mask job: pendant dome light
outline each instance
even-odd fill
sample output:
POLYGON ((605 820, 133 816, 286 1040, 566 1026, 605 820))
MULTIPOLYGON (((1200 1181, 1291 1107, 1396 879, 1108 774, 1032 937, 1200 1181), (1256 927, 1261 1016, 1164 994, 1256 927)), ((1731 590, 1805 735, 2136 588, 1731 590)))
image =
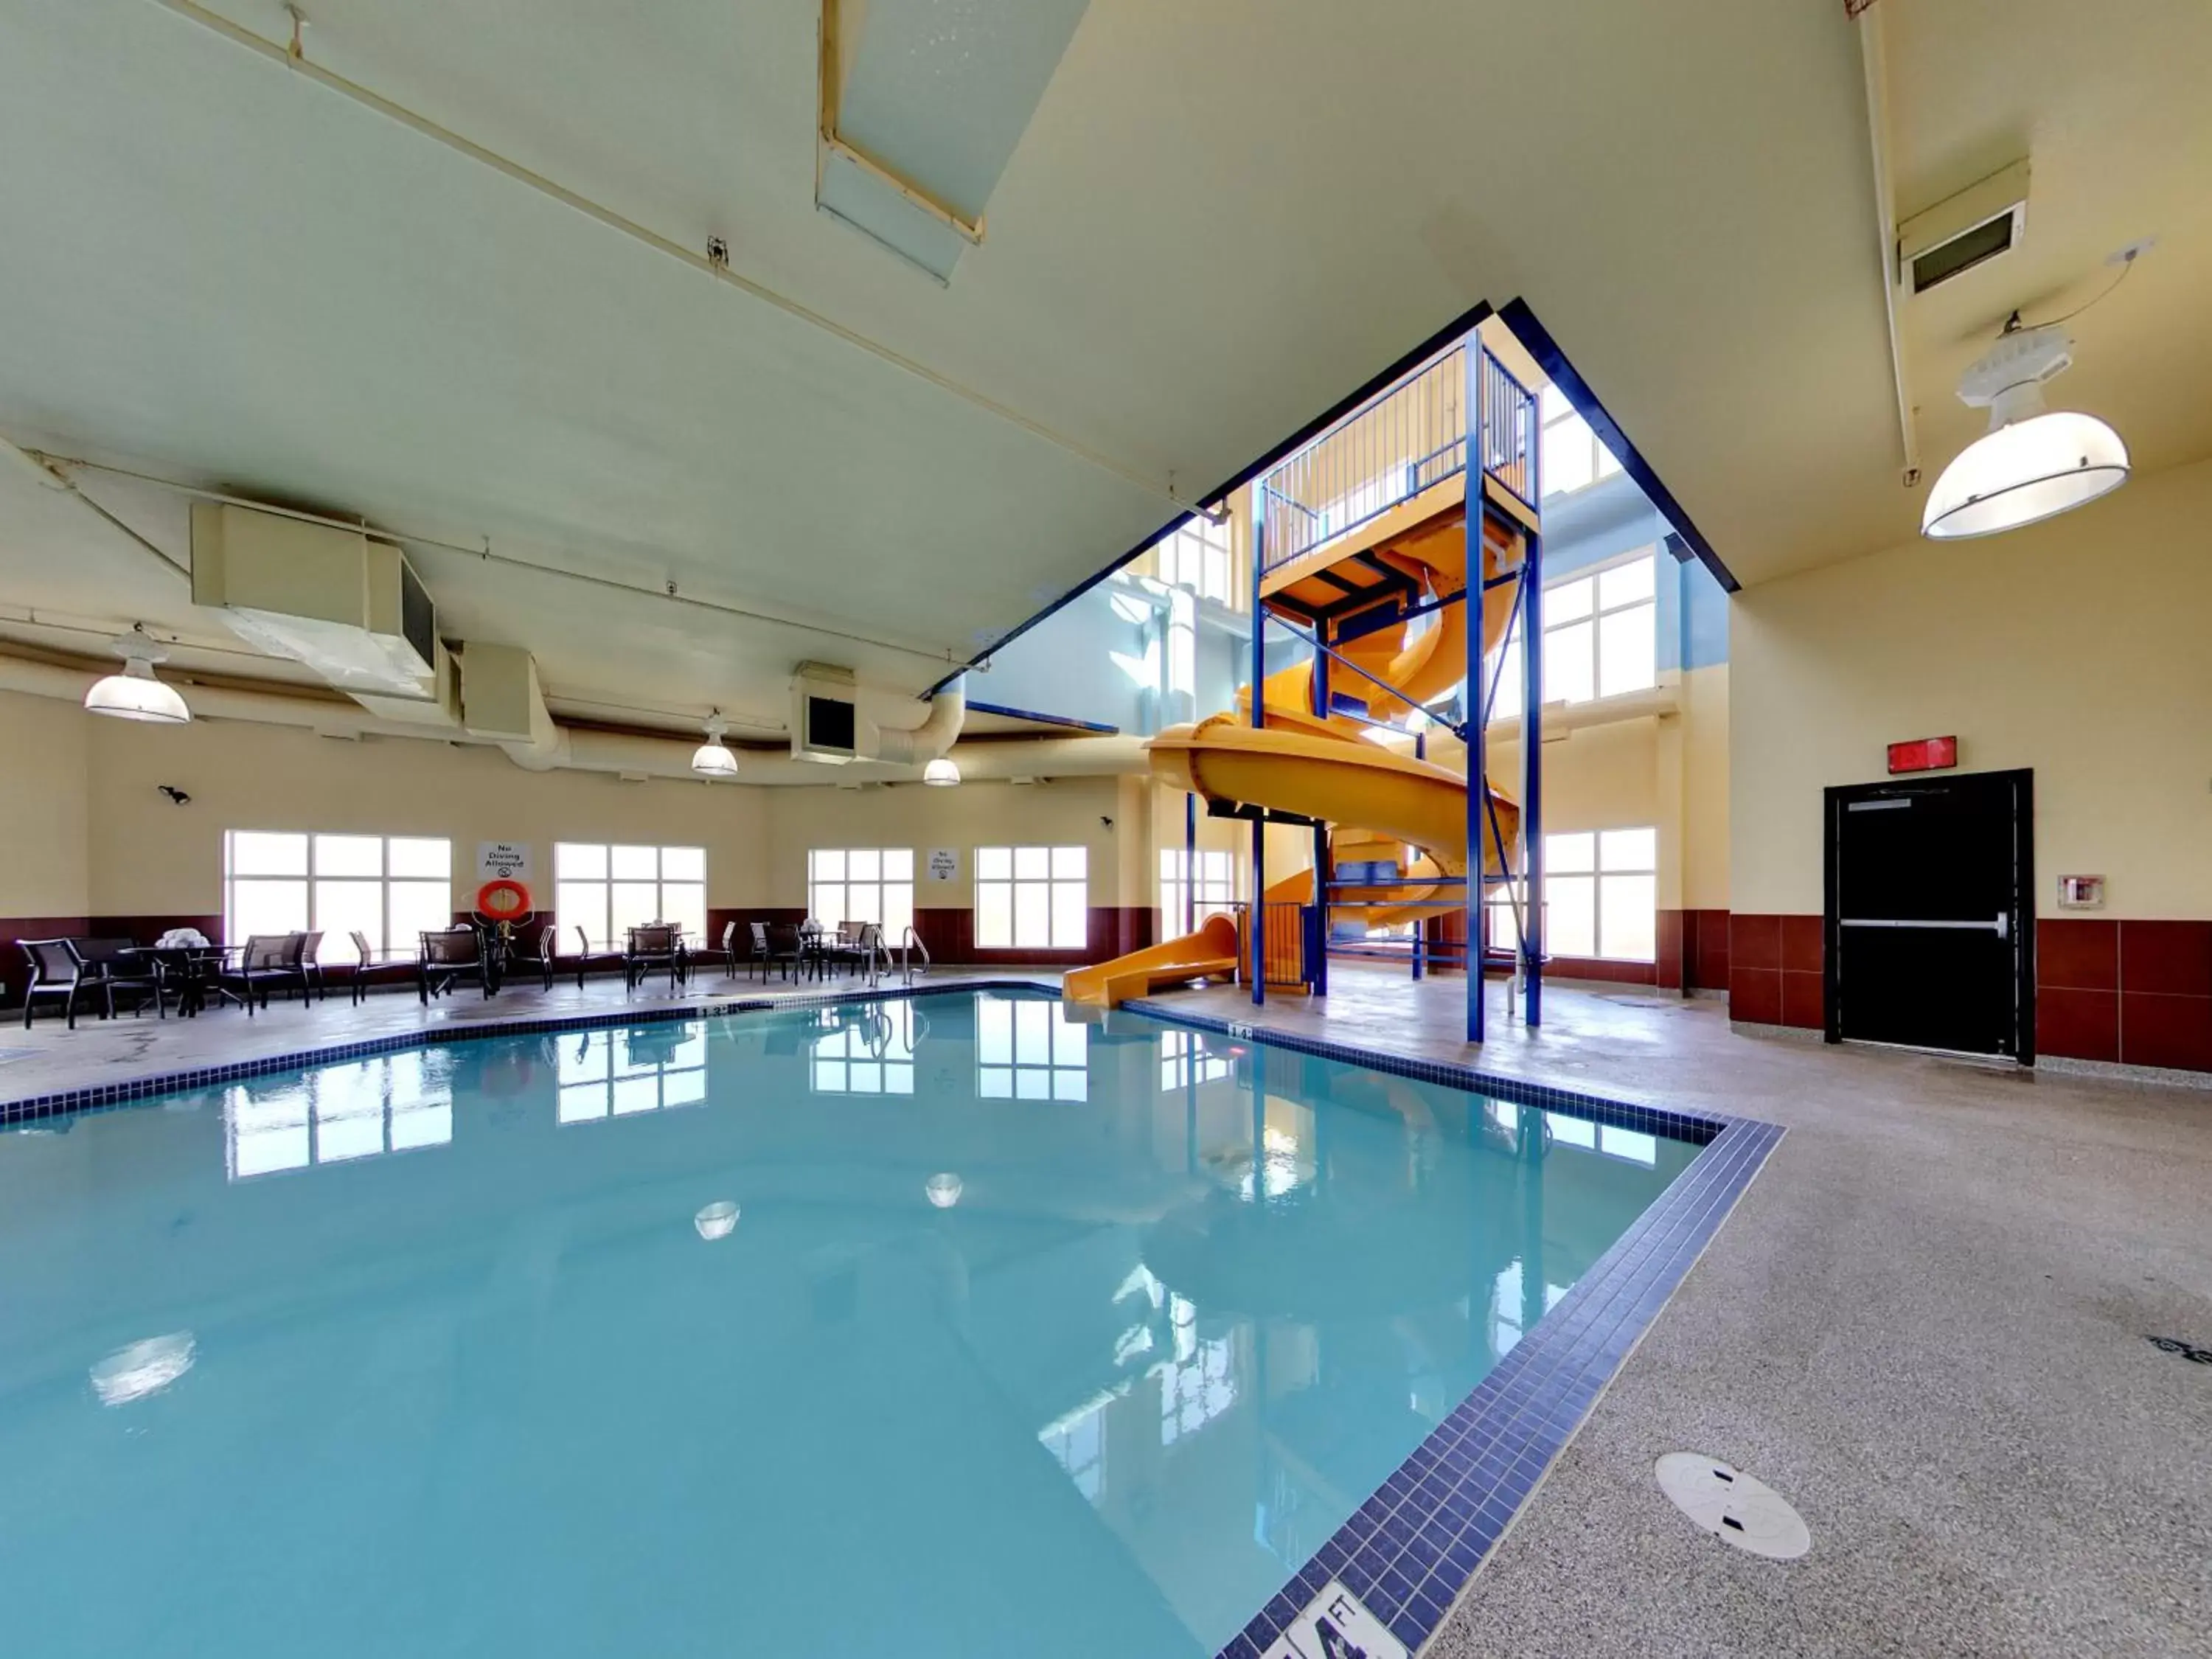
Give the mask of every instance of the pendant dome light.
POLYGON ((191 710, 176 690, 155 678, 152 665, 166 659, 166 653, 137 623, 130 633, 118 637, 110 647, 125 661, 123 672, 100 678, 87 692, 82 707, 89 713, 150 723, 184 724, 192 720, 191 710))
POLYGON ((930 787, 952 787, 962 783, 962 775, 958 765, 948 757, 941 757, 927 763, 921 781, 930 787))
POLYGON ((722 739, 727 727, 718 708, 714 708, 704 726, 707 741, 694 751, 690 769, 704 779, 734 778, 738 773, 738 763, 733 752, 724 744, 722 739))
POLYGON ((2131 465, 2124 443, 2108 423, 2084 412, 2045 410, 2043 386, 2072 363, 2070 335, 2055 325, 2021 329, 2014 319, 1993 348, 1960 376, 1958 394, 1964 404, 1990 410, 1990 429, 1949 463, 1931 489, 1923 509, 1923 534, 1936 540, 1988 536, 2039 521, 2092 501, 2126 482, 2131 465))

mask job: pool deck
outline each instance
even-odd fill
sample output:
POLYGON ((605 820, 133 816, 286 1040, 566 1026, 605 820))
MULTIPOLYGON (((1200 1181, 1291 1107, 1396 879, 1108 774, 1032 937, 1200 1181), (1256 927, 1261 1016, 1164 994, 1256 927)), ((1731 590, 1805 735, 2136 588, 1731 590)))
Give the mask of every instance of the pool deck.
POLYGON ((1478 1051, 1460 1042, 1463 982, 1339 967, 1326 1003, 1280 995, 1259 1011, 1234 987, 1167 994, 1158 1004, 1618 1097, 1770 1121, 1790 1132, 1422 1653, 1440 1659, 1497 1655, 2209 1655, 2212 1643, 2212 1367, 2153 1346, 2151 1336, 2212 1348, 2212 1094, 1734 1033, 1720 1004, 1553 989, 1540 1032, 1506 1024, 1503 986, 1491 987, 1492 1042, 1478 1051), (1738 1553, 1692 1526, 1657 1492, 1652 1462, 1674 1449, 1717 1455, 1771 1484, 1805 1516, 1814 1542, 1808 1557, 1780 1565, 1738 1553))
MULTIPOLYGON (((1923 1056, 1734 1034, 1718 1004, 1553 989, 1540 1033, 1506 1023, 1503 987, 1492 987, 1492 1041, 1479 1051, 1459 1042, 1462 983, 1344 965, 1325 1004, 1279 995, 1260 1011, 1233 987, 1168 994, 1157 1003, 1398 1054, 1447 1061, 1641 1104, 1766 1120, 1790 1131, 1423 1652, 1433 1659, 1490 1655, 2212 1655, 2212 1367, 2152 1345, 2154 1336, 2212 1350, 2212 1093, 2002 1070, 1923 1056), (1813 1530, 1812 1553, 1790 1565, 1742 1556, 1689 1525, 1656 1492, 1652 1461, 1678 1448, 1712 1454, 1764 1479, 1796 1505, 1813 1530)), ((0 1034, 0 1101, 408 1034, 851 990, 853 984, 769 984, 709 975, 675 998, 660 987, 625 996, 619 979, 512 986, 489 1003, 468 988, 424 1010, 410 993, 199 1018, 17 1024, 0 1034)), ((1055 979, 1020 970, 939 969, 918 989, 1055 979)))

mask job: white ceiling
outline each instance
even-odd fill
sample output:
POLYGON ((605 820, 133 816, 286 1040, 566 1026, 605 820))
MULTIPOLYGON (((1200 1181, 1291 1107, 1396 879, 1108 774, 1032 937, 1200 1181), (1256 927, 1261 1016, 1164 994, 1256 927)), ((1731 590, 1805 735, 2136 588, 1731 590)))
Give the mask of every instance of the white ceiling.
MULTIPOLYGON (((0 430, 24 442, 347 515, 647 590, 672 582, 698 607, 424 548, 413 553, 454 635, 529 646, 556 698, 680 715, 716 702, 763 728, 781 723, 790 664, 804 656, 851 664, 884 692, 909 695, 1144 538, 1185 494, 1217 483, 1477 301, 1524 296, 1720 553, 1747 582, 1910 535, 1918 499, 1899 489, 1857 43, 1838 0, 1703 0, 1697 6, 1504 4, 1504 0, 1094 0, 988 205, 988 234, 943 288, 813 208, 816 9, 801 0, 670 0, 648 14, 584 0, 309 0, 311 59, 690 249, 725 236, 735 270, 882 348, 873 352, 641 244, 147 0, 0 1, 0 430)), ((2118 108, 2122 134, 2198 168, 2204 9, 2186 0, 2136 0, 2094 24, 2051 0, 1880 0, 1891 15, 1901 192, 1923 191, 2025 122, 2053 200, 2046 287, 2094 263, 2110 228, 2056 201, 2113 189, 2107 169, 2057 160, 2118 108), (2033 60, 2027 86, 1977 76, 1973 43, 2028 17, 2081 50, 2033 60), (2075 62, 2106 91, 2066 105, 2075 62), (2154 114, 2109 83, 2148 85, 2154 114)), ((30 605, 96 629, 137 615, 218 646, 224 633, 151 558, 82 512, 0 472, 0 632, 30 605)), ((2180 209, 2182 170, 2106 217, 2202 251, 2203 191, 2180 209)), ((94 474, 87 489, 182 557, 182 505, 94 474)), ((2129 430, 2145 458, 2189 447, 2201 374, 2129 430)), ((217 0, 233 21, 272 40, 289 27, 275 0, 217 0)), ((1949 359, 1918 338, 1919 401, 1940 404, 1949 359)), ((1930 413, 1931 467, 1959 437, 1930 413)))

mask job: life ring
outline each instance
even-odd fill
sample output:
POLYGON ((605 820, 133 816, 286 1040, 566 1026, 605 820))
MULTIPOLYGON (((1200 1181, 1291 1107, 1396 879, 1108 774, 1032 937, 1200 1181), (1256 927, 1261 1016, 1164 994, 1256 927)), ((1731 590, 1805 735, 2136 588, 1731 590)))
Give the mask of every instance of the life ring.
POLYGON ((532 900, 528 889, 520 882, 507 878, 497 878, 484 884, 476 896, 476 911, 489 920, 495 921, 513 921, 532 913, 532 900))

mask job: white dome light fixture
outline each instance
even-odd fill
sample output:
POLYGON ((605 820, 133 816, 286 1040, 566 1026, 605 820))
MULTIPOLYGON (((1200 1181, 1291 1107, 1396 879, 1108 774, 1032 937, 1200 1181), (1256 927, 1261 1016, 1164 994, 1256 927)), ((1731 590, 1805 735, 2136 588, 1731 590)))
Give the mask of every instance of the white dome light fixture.
POLYGON ((174 689, 155 678, 152 665, 164 659, 167 653, 139 626, 112 641, 112 649, 125 660, 123 672, 100 678, 87 692, 82 707, 89 713, 145 722, 183 725, 192 719, 190 708, 174 689))
POLYGON ((925 768, 922 781, 924 784, 932 787, 952 787, 962 783, 962 775, 958 765, 948 757, 941 757, 929 761, 925 768))
POLYGON ((740 1208, 736 1200, 715 1200, 702 1207, 694 1217, 695 1228, 701 1238, 711 1242, 726 1238, 733 1232, 739 1220, 740 1208))
POLYGON ((1923 510, 1922 534, 1934 539, 1962 539, 1994 534, 2037 522, 2086 504, 2117 489, 2130 476, 2130 462, 2124 443, 2108 423, 2084 412, 2045 410, 2043 386, 2072 364, 2070 336, 2056 325, 2031 328, 2008 327, 1993 349, 1962 374, 1957 395, 1969 406, 1990 408, 1990 429, 1949 463, 1930 491, 1923 510))
POLYGON ((734 778, 738 773, 738 763, 733 752, 724 744, 722 738, 728 727, 717 708, 703 725, 708 741, 695 750, 690 764, 694 773, 706 779, 734 778))
POLYGON ((929 1176, 924 1185, 925 1194, 931 1206, 942 1209, 952 1207, 958 1203, 963 1190, 963 1182, 958 1175, 948 1171, 929 1176))

